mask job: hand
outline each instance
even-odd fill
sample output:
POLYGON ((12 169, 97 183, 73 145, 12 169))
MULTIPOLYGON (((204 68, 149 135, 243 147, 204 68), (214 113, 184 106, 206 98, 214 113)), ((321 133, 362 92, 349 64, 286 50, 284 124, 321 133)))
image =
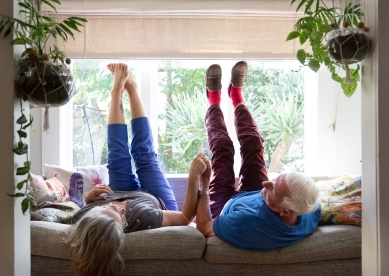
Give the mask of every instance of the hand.
POLYGON ((207 167, 203 159, 204 154, 200 153, 196 155, 192 161, 190 168, 190 174, 192 174, 197 177, 201 177, 200 176, 207 168, 207 167))
POLYGON ((211 161, 205 156, 202 157, 202 158, 206 166, 206 168, 202 174, 200 176, 200 181, 203 185, 202 189, 204 190, 208 190, 209 189, 209 185, 212 172, 211 163, 211 161))
POLYGON ((104 194, 112 194, 113 192, 110 187, 104 184, 97 184, 88 194, 85 198, 85 202, 88 203, 98 200, 104 199, 106 198, 104 194))

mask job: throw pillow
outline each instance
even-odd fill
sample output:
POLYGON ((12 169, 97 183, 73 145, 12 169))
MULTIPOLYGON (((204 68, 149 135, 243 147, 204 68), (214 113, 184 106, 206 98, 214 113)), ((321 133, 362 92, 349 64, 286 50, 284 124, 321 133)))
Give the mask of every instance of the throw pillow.
POLYGON ((70 224, 71 220, 74 215, 80 208, 77 204, 71 201, 59 203, 46 202, 41 203, 32 210, 31 215, 31 220, 37 220, 55 222, 59 223, 70 224))
POLYGON ((44 177, 30 173, 31 178, 30 185, 32 189, 32 193, 34 198, 37 205, 45 201, 56 203, 66 202, 70 199, 67 191, 63 184, 55 177, 48 179, 44 179, 44 177))
POLYGON ((108 171, 106 165, 96 165, 80 167, 66 168, 54 165, 43 164, 44 169, 44 173, 47 178, 52 177, 56 177, 63 183, 67 190, 69 194, 70 200, 76 203, 80 208, 84 206, 84 198, 95 185, 100 184, 107 184, 107 186, 109 182, 108 171))
POLYGON ((345 175, 338 178, 330 180, 316 182, 320 191, 321 199, 321 218, 319 224, 350 224, 361 225, 362 219, 361 177, 352 177, 349 175, 345 175))

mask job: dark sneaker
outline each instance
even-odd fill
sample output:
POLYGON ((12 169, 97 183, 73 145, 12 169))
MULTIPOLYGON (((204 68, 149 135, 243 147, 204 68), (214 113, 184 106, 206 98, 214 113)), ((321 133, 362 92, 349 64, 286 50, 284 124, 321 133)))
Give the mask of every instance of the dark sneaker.
POLYGON ((208 98, 208 90, 215 91, 220 91, 222 86, 221 84, 222 72, 220 65, 216 64, 213 64, 207 69, 206 74, 206 80, 207 96, 208 98))

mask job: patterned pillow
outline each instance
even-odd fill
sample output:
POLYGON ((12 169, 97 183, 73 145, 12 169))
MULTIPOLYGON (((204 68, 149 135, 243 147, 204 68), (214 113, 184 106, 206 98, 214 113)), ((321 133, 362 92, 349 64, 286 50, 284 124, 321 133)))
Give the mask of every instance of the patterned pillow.
POLYGON ((315 182, 320 190, 321 200, 321 218, 319 224, 350 224, 361 225, 362 219, 361 177, 352 177, 348 175, 345 175, 331 180, 315 182))
POLYGON ((64 202, 60 203, 54 203, 46 201, 41 203, 32 210, 31 215, 31 220, 39 220, 55 222, 59 223, 70 224, 71 220, 74 215, 80 208, 77 204, 71 201, 64 202))
POLYGON ((32 193, 37 205, 45 201, 47 201, 55 203, 59 203, 69 201, 70 197, 66 189, 62 183, 55 177, 50 178, 45 180, 43 176, 40 176, 30 173, 31 177, 30 185, 32 189, 32 193))
POLYGON ((100 184, 107 184, 107 186, 109 182, 108 171, 106 165, 97 165, 81 167, 68 168, 64 168, 59 166, 53 165, 43 164, 44 169, 44 173, 47 178, 52 177, 56 177, 63 183, 69 194, 70 200, 76 203, 80 208, 84 206, 84 198, 95 185, 100 184))

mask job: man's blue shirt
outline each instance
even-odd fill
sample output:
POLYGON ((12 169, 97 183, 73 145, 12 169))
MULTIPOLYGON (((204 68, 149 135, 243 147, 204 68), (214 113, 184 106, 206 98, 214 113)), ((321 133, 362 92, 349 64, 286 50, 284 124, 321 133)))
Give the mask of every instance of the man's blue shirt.
POLYGON ((268 207, 259 191, 245 192, 232 197, 225 205, 219 217, 214 220, 213 229, 214 233, 223 240, 233 246, 242 249, 265 251, 284 247, 293 244, 314 232, 318 224, 320 217, 320 205, 314 213, 300 215, 295 226, 290 226, 285 223, 268 207))

